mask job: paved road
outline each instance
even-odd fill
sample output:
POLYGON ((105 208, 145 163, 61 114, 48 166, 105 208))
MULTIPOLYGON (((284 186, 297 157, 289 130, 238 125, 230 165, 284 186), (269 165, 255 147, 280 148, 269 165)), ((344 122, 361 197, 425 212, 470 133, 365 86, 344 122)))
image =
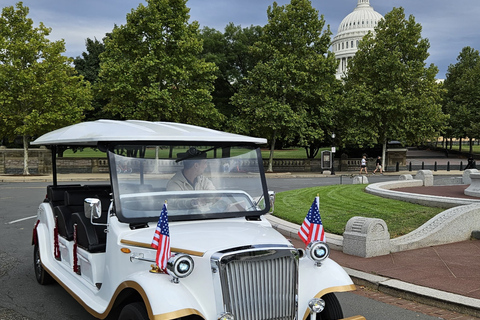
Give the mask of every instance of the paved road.
MULTIPOLYGON (((37 320, 46 319, 62 319, 73 320, 93 319, 60 285, 40 286, 35 279, 33 269, 33 249, 31 245, 32 230, 38 205, 44 197, 47 183, 26 183, 0 183, 0 316, 0 320, 21 319, 37 320)), ((408 320, 412 319, 425 320, 435 320, 440 318, 425 315, 421 313, 407 310, 351 293, 343 293, 338 296, 344 308, 345 317, 360 314, 371 320, 408 320)), ((339 179, 339 177, 315 179, 306 178, 300 179, 269 179, 269 188, 278 191, 333 183, 329 179, 339 179)))
MULTIPOLYGON (((322 186, 341 184, 353 184, 353 178, 349 175, 334 175, 332 176, 328 176, 326 177, 322 176, 314 177, 316 176, 311 176, 303 178, 282 178, 281 176, 277 178, 267 178, 267 183, 269 190, 274 190, 272 191, 279 192, 309 187, 322 186)), ((388 181, 394 179, 398 179, 398 176, 391 176, 383 175, 376 174, 378 175, 369 175, 367 180, 371 183, 375 183, 377 182, 388 181)))

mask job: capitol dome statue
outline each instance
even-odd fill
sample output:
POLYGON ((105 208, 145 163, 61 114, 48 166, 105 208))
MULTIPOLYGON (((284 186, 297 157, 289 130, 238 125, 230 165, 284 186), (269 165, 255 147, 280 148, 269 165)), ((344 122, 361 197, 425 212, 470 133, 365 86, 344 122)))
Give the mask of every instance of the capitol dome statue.
POLYGON ((369 31, 373 32, 379 21, 383 19, 382 15, 374 10, 369 0, 358 0, 357 5, 353 12, 347 15, 341 22, 336 35, 332 42, 332 50, 339 62, 336 74, 337 79, 340 79, 346 73, 347 69, 348 60, 352 58, 358 49, 359 42, 369 31))

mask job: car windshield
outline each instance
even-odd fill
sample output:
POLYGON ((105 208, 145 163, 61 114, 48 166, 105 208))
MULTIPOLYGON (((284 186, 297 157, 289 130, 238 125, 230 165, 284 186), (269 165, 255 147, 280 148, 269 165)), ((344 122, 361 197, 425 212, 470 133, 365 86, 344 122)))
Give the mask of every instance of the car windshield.
POLYGON ((258 216, 267 212, 269 208, 268 198, 260 151, 255 147, 226 146, 150 145, 117 145, 109 151, 117 215, 121 221, 130 222, 156 221, 164 204, 167 203, 169 220, 176 221, 181 220, 204 219, 245 216, 258 216))

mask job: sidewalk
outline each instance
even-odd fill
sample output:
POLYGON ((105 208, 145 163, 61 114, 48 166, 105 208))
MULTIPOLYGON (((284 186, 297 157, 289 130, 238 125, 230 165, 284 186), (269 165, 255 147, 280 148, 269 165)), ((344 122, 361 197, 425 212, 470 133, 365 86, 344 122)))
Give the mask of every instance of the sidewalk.
MULTIPOLYGON (((342 250, 343 237, 338 235, 326 234, 326 239, 331 249, 330 257, 345 269, 356 285, 368 287, 393 296, 475 317, 480 317, 480 265, 480 241, 474 240, 400 252, 378 257, 365 258, 344 254, 342 250)), ((304 248, 304 244, 298 237, 297 232, 301 226, 287 222, 273 216, 267 217, 276 229, 290 239, 295 247, 304 248)), ((449 319, 477 319, 471 317, 465 318, 459 315, 449 319)))

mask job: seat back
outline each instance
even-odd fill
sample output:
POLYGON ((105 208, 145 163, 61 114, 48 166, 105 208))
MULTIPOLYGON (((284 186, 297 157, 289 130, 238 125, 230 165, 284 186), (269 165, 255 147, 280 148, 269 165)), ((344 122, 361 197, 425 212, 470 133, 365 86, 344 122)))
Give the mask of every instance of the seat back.
POLYGON ((62 205, 63 206, 56 206, 53 211, 56 218, 57 218, 57 222, 58 234, 66 239, 70 241, 73 240, 73 225, 71 220, 72 212, 70 208, 62 205))
POLYGON ((107 224, 107 212, 110 201, 110 192, 103 187, 99 187, 90 189, 86 188, 82 190, 71 190, 65 191, 65 206, 69 208, 72 213, 70 225, 72 230, 76 224, 77 226, 77 244, 81 247, 91 252, 104 252, 106 245, 106 232, 105 234, 106 225, 94 225, 89 219, 85 217, 84 208, 84 200, 87 198, 97 198, 101 200, 102 204, 102 216, 98 219, 94 219, 94 223, 107 224))
POLYGON ((79 212, 84 213, 84 200, 87 198, 97 198, 101 201, 102 205, 102 216, 98 219, 93 221, 97 223, 101 223, 105 224, 107 221, 107 216, 108 208, 110 204, 110 195, 108 191, 104 189, 92 190, 86 189, 88 190, 69 190, 64 192, 64 201, 66 206, 70 207, 72 212, 79 212))
POLYGON ((104 231, 102 231, 106 228, 97 228, 91 224, 89 219, 88 219, 82 214, 75 211, 72 215, 72 221, 73 225, 77 227, 76 235, 77 245, 86 250, 93 253, 98 252, 104 252, 106 247, 106 239, 104 231))
POLYGON ((47 193, 46 198, 45 200, 49 202, 52 206, 52 208, 58 205, 64 205, 64 194, 66 190, 81 190, 84 188, 79 184, 74 184, 70 185, 57 185, 55 186, 51 185, 47 186, 47 193))

